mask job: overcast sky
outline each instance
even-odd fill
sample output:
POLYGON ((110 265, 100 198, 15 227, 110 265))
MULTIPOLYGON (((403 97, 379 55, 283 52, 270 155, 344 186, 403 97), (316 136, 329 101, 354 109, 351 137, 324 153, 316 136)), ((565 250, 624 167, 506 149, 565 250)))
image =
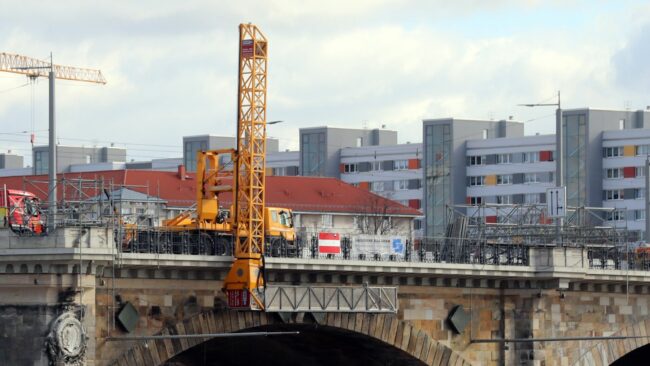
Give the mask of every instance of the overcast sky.
MULTIPOLYGON (((498 120, 510 117, 526 123, 526 134, 554 132, 553 108, 517 108, 516 103, 551 102, 560 89, 564 108, 644 109, 650 102, 650 3, 646 1, 530 1, 514 0, 398 1, 394 0, 262 1, 3 1, 0 17, 0 51, 46 59, 52 50, 55 63, 101 69, 109 83, 103 86, 69 81, 57 82, 57 118, 61 145, 126 145, 131 160, 182 156, 181 136, 207 133, 235 136, 238 23, 251 22, 259 26, 270 41, 268 119, 286 121, 269 127, 268 135, 279 138, 282 150, 298 148, 298 128, 324 125, 359 128, 385 127, 399 131, 399 142, 421 142, 421 119, 451 117, 498 120)), ((22 155, 30 155, 29 135, 21 131, 36 131, 37 144, 47 144, 47 82, 44 78, 32 87, 22 75, 0 73, 0 153, 10 149, 22 155)))

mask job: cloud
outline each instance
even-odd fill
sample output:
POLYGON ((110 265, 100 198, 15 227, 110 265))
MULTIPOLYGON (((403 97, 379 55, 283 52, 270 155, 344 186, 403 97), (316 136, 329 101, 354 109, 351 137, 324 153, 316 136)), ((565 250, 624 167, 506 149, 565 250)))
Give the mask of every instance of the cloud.
MULTIPOLYGON (((57 108, 60 137, 87 139, 87 143, 128 142, 167 145, 158 152, 136 152, 133 144, 132 158, 180 156, 182 135, 208 133, 234 135, 237 82, 237 23, 251 21, 259 25, 270 40, 268 119, 283 119, 285 124, 269 127, 269 135, 280 137, 281 148, 298 148, 298 128, 325 125, 352 127, 386 127, 399 130, 400 141, 421 141, 421 118, 451 117, 504 119, 511 115, 522 121, 552 114, 552 110, 524 109, 514 105, 550 99, 560 89, 567 106, 605 106, 622 107, 624 99, 641 104, 650 78, 642 63, 647 57, 648 28, 643 28, 622 47, 621 43, 629 35, 602 25, 628 21, 623 6, 618 13, 583 2, 497 1, 410 1, 407 6, 397 0, 308 2, 284 0, 276 1, 206 2, 153 1, 92 3, 67 1, 52 3, 9 3, 0 16, 0 50, 45 58, 52 50, 57 63, 102 69, 109 83, 105 87, 68 82, 57 83, 57 108)), ((0 130, 9 130, 30 120, 29 88, 0 95, 0 130)), ((37 129, 47 128, 47 85, 42 81, 36 89, 37 129)), ((528 123, 527 132, 552 132, 554 116, 528 123)), ((0 91, 24 81, 0 74, 0 91)), ((0 151, 9 146, 0 140, 0 151)))

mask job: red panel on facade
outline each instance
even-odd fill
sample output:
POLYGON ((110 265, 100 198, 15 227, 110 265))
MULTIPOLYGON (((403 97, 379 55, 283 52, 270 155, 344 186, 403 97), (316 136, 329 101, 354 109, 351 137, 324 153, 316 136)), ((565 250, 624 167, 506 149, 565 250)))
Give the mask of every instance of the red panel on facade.
POLYGON ((624 178, 632 178, 636 177, 636 168, 634 167, 625 167, 624 166, 623 171, 624 178))
POLYGON ((370 189, 370 185, 369 182, 360 182, 359 184, 359 188, 363 189, 368 190, 370 189))
POLYGON ((552 159, 552 152, 550 151, 540 151, 539 154, 539 160, 542 161, 551 161, 552 159))
POLYGON ((472 197, 466 197, 466 204, 471 204, 471 201, 472 197))
POLYGON ((416 209, 420 209, 421 201, 418 199, 410 199, 408 205, 410 207, 416 209))
POLYGON ((345 164, 340 164, 339 171, 340 169, 340 173, 344 173, 345 171, 345 164))
POLYGON ((422 166, 420 164, 421 160, 419 159, 409 159, 408 162, 408 169, 418 169, 422 166))
POLYGON ((489 216, 485 216, 485 223, 490 224, 496 224, 497 222, 497 216, 495 215, 491 215, 489 216))

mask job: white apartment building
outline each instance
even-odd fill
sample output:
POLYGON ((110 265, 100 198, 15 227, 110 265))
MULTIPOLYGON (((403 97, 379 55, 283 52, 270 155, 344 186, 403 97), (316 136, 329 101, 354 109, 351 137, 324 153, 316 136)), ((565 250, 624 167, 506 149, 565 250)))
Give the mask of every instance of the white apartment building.
POLYGON ((637 240, 643 237, 645 230, 645 198, 646 192, 644 167, 647 157, 650 152, 650 129, 632 129, 630 130, 603 131, 602 142, 602 165, 603 169, 602 176, 602 193, 603 207, 610 207, 616 209, 612 212, 606 214, 606 219, 614 226, 620 228, 627 228, 633 236, 632 240, 637 240))
MULTIPOLYGON (((501 138, 474 140, 468 140, 466 147, 466 204, 472 205, 491 204, 536 204, 545 203, 546 188, 555 187, 555 176, 556 164, 554 160, 555 144, 555 135, 537 135, 512 138, 501 138)), ((495 210, 486 209, 482 214, 488 224, 498 222, 495 210)), ((467 214, 471 216, 478 208, 470 208, 467 214)))
MULTIPOLYGON (((339 170, 342 181, 367 190, 415 209, 421 209, 423 196, 421 160, 422 156, 422 143, 417 143, 409 144, 353 147, 341 149, 339 170)), ((415 222, 416 236, 421 230, 422 224, 419 218, 415 222)))

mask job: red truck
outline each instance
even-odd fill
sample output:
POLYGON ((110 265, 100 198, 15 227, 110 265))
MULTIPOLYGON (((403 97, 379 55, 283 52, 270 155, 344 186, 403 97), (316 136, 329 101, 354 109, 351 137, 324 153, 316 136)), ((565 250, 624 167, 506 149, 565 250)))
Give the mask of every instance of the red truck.
POLYGON ((4 188, 0 187, 0 214, 1 226, 10 228, 13 231, 20 234, 34 234, 39 235, 44 233, 44 227, 41 215, 40 200, 32 192, 4 188))

